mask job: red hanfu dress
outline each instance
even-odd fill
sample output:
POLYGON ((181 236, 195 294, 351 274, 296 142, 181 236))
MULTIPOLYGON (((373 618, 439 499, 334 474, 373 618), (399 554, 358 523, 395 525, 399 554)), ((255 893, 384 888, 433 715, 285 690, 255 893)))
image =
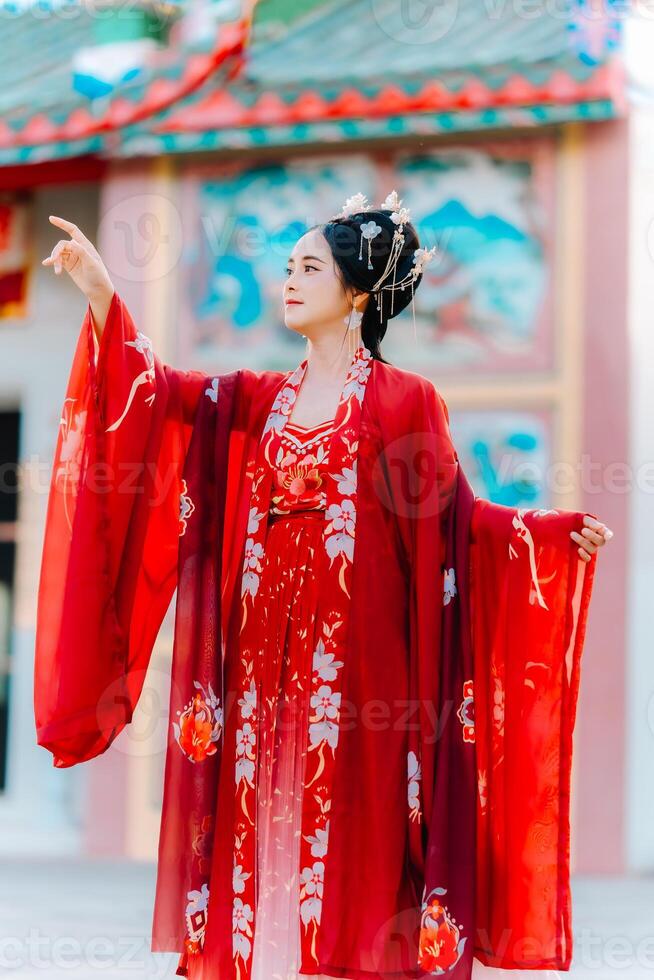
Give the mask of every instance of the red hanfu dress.
POLYGON ((583 512, 509 508, 475 498, 453 448, 445 403, 429 379, 373 359, 364 345, 355 351, 332 424, 305 433, 288 423, 308 362, 287 373, 241 370, 213 377, 163 365, 115 293, 96 357, 90 307, 83 323, 67 388, 52 475, 38 602, 35 668, 36 740, 52 753, 55 767, 76 765, 105 751, 133 718, 160 623, 177 588, 169 719, 152 950, 179 952, 178 974, 201 980, 289 980, 285 973, 352 980, 471 979, 474 957, 487 967, 568 970, 572 956, 569 805, 572 744, 582 651, 595 564, 581 561, 569 531, 581 528, 583 512))
POLYGON ((258 777, 259 834, 257 930, 253 953, 252 975, 255 980, 295 980, 299 970, 300 935, 299 908, 301 881, 298 869, 300 849, 302 789, 306 757, 306 733, 309 708, 312 659, 317 640, 317 600, 320 583, 318 562, 326 504, 324 482, 328 478, 329 442, 334 420, 330 420, 308 428, 288 422, 280 438, 281 460, 276 468, 270 505, 270 527, 266 550, 266 561, 257 598, 256 628, 263 634, 266 652, 261 701, 266 708, 268 724, 263 726, 258 777))

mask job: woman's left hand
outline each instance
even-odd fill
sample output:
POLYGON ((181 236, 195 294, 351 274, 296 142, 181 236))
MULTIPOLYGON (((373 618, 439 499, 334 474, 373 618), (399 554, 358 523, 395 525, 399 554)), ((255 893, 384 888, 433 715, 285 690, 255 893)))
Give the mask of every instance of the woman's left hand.
POLYGON ((581 533, 574 531, 570 532, 570 537, 580 545, 578 549, 581 558, 586 561, 590 561, 592 555, 596 553, 599 547, 607 543, 613 536, 613 532, 606 526, 589 515, 585 515, 583 521, 583 525, 581 533))

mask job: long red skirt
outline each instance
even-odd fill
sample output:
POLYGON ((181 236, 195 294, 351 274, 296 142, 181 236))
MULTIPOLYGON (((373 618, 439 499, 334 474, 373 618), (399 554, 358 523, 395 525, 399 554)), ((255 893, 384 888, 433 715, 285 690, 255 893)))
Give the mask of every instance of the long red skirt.
MULTIPOLYGON (((256 914, 252 980, 297 980, 300 963, 300 882, 299 867, 303 773, 307 750, 308 715, 313 652, 318 641, 317 602, 320 588, 319 557, 323 545, 324 511, 318 510, 270 517, 263 567, 254 612, 266 641, 261 670, 261 718, 257 791, 258 869, 258 898, 256 914)), ((313 975, 314 980, 332 980, 325 975, 313 975)))

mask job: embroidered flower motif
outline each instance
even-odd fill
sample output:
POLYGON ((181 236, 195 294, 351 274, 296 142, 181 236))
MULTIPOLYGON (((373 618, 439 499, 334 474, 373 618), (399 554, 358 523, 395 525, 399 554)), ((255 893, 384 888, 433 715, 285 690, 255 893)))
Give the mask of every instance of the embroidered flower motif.
POLYGON ((446 894, 447 889, 440 887, 433 889, 428 900, 424 902, 421 917, 418 958, 420 967, 429 974, 439 974, 451 969, 461 958, 467 939, 460 936, 460 928, 444 906, 433 896, 446 894))
POLYGON ((408 753, 408 802, 410 813, 410 819, 420 821, 421 817, 420 794, 421 766, 416 754, 412 749, 408 753))
POLYGON ((232 882, 233 891, 238 894, 242 894, 245 889, 245 881, 250 878, 252 874, 244 872, 242 865, 234 863, 232 882))
POLYGON ((357 483, 357 462, 355 458, 352 467, 344 467, 341 473, 333 475, 337 485, 338 492, 345 496, 353 495, 356 491, 357 483))
POLYGON ((463 738, 464 742, 475 743, 475 727, 473 685, 473 680, 469 680, 463 683, 463 693, 464 699, 457 711, 457 715, 463 726, 463 738))
POLYGON ((274 429, 278 431, 284 426, 287 419, 291 414, 297 395, 297 391, 294 385, 299 377, 300 367, 298 367, 285 386, 278 392, 265 424, 262 436, 274 429))
POLYGON ((455 571, 454 567, 449 569, 445 569, 444 574, 444 588, 443 605, 448 605, 453 598, 457 595, 457 589, 455 581, 455 571))
POLYGON ((140 331, 137 331, 137 338, 133 341, 125 341, 125 345, 134 347, 138 352, 144 355, 149 367, 154 366, 154 358, 152 341, 149 337, 140 331))
POLYGON ((261 542, 255 542, 251 536, 246 540, 241 588, 241 596, 245 595, 246 592, 253 596, 257 594, 260 581, 259 573, 262 568, 261 562, 264 552, 261 542))
POLYGON ((217 377, 212 379, 210 386, 205 389, 205 395, 211 399, 215 403, 217 403, 218 394, 219 378, 217 377))
POLYGON ((313 672, 322 680, 327 681, 334 681, 337 676, 337 669, 344 665, 344 661, 338 661, 334 659, 334 654, 326 652, 323 639, 319 638, 316 648, 313 655, 312 668, 313 672))
POLYGON ((249 689, 244 692, 243 697, 238 700, 238 702, 240 709, 241 717, 246 718, 251 718, 256 709, 257 699, 257 695, 256 686, 253 679, 251 680, 249 689))
POLYGON ((300 878, 300 912, 302 920, 306 925, 312 920, 319 924, 321 916, 325 864, 321 861, 315 861, 313 867, 303 867, 300 878))
POLYGON ((179 530, 179 535, 182 536, 186 533, 188 520, 195 510, 195 506, 191 498, 188 494, 188 490, 186 480, 182 478, 182 484, 180 497, 179 530))
POLYGON ((315 857, 324 857, 327 853, 329 829, 329 820, 327 820, 325 827, 316 829, 315 835, 307 835, 305 839, 311 844, 311 854, 315 857))
POLYGON ((344 554, 349 561, 353 561, 356 514, 354 502, 347 497, 340 504, 336 503, 332 504, 327 508, 326 515, 331 523, 325 528, 327 553, 332 560, 339 554, 344 554))
POLYGON ((259 525, 265 514, 257 512, 256 507, 250 507, 249 513, 247 531, 248 535, 254 536, 257 533, 259 525))
POLYGON ((217 745, 223 730, 223 709, 210 684, 208 684, 208 694, 201 683, 196 680, 193 685, 200 690, 178 714, 178 721, 172 722, 175 739, 182 751, 192 763, 200 762, 216 753, 217 745))
POLYGON ((359 354, 351 368, 345 383, 343 391, 343 398, 346 399, 353 395, 362 403, 365 391, 365 386, 371 370, 372 364, 372 352, 365 346, 360 349, 359 354))
POLYGON ((202 883, 201 891, 193 890, 186 895, 188 900, 185 915, 187 934, 185 945, 190 955, 199 953, 204 944, 208 911, 209 889, 207 883, 202 883))
POLYGON ((341 701, 341 692, 335 692, 327 685, 322 685, 315 693, 311 695, 310 702, 311 707, 315 709, 315 714, 309 726, 309 738, 311 745, 317 745, 324 741, 335 751, 338 739, 338 724, 331 719, 337 719, 341 701))
MULTIPOLYGON (((323 481, 317 465, 317 460, 314 454, 308 454, 300 459, 295 453, 287 452, 283 457, 275 473, 275 484, 293 504, 302 502, 308 505, 316 502, 316 494, 322 486, 323 481)), ((277 496, 272 498, 276 504, 283 503, 283 496, 277 496)))
POLYGON ((252 907, 246 903, 239 897, 235 897, 233 903, 232 927, 233 933, 233 953, 234 957, 240 956, 246 963, 251 954, 252 948, 250 940, 253 935, 251 924, 254 918, 252 907))

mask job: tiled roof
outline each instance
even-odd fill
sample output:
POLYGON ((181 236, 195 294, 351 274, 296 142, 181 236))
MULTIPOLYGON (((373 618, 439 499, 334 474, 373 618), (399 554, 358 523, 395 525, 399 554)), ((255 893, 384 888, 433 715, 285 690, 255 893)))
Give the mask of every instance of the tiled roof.
POLYGON ((84 25, 50 24, 40 36, 38 57, 16 57, 30 40, 16 25, 8 49, 15 56, 0 67, 0 78, 13 77, 14 85, 3 85, 0 100, 0 163, 41 159, 95 150, 116 156, 254 147, 394 136, 506 126, 532 126, 577 118, 604 119, 622 113, 624 82, 617 21, 582 18, 584 0, 542 6, 537 16, 521 14, 515 4, 486 0, 447 0, 433 7, 433 17, 423 25, 407 24, 405 7, 396 0, 315 0, 302 6, 287 0, 259 0, 252 24, 243 20, 223 26, 213 51, 166 49, 147 75, 125 85, 109 100, 88 100, 71 91, 68 67, 74 46, 87 43, 84 25))

